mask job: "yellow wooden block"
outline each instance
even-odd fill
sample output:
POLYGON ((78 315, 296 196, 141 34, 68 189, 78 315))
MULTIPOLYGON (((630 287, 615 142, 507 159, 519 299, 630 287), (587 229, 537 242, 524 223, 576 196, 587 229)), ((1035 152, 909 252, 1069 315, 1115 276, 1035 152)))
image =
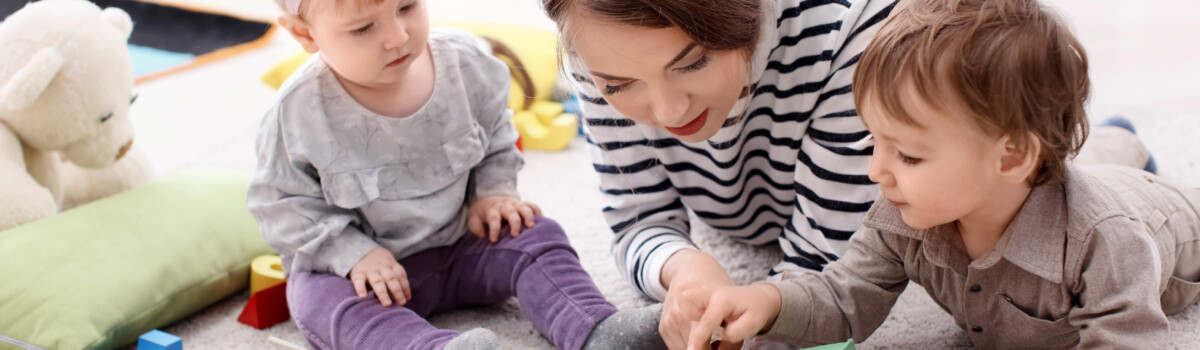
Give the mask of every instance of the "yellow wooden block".
POLYGON ((548 124, 543 124, 537 114, 532 111, 517 111, 513 118, 513 122, 521 136, 522 146, 527 150, 557 151, 564 149, 577 134, 578 122, 577 117, 573 114, 561 114, 556 117, 548 124))
POLYGON ((269 288, 282 283, 286 282, 286 278, 282 270, 281 259, 278 255, 264 255, 255 258, 252 262, 251 267, 251 276, 250 280, 251 296, 262 290, 269 288))

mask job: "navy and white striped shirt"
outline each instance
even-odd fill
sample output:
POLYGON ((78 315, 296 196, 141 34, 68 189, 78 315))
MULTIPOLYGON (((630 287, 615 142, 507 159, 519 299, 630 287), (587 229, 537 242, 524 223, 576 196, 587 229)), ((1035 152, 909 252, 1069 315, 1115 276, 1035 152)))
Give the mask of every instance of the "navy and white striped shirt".
POLYGON ((618 265, 640 292, 660 301, 667 295, 659 274, 668 257, 679 249, 696 249, 689 236, 689 209, 701 220, 723 234, 751 244, 763 244, 778 239, 786 258, 772 272, 801 268, 820 269, 847 249, 849 236, 859 229, 863 216, 879 192, 867 175, 873 144, 854 107, 850 86, 859 56, 895 3, 883 0, 764 0, 764 20, 757 49, 752 59, 754 91, 737 102, 722 129, 711 140, 695 143, 681 142, 665 131, 637 124, 606 104, 577 59, 567 63, 580 94, 592 159, 604 194, 605 216, 616 236, 612 252, 618 265))

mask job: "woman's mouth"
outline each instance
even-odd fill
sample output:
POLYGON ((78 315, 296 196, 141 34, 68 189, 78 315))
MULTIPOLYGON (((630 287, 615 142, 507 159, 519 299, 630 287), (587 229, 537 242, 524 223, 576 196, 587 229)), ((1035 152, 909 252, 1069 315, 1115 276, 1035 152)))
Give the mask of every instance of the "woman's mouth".
POLYGON ((705 126, 708 114, 708 110, 706 109, 697 117, 692 121, 685 125, 678 127, 666 127, 665 129, 670 132, 679 136, 686 136, 694 134, 699 131, 705 126))
POLYGON ((409 55, 405 55, 387 64, 387 67, 393 67, 398 66, 404 63, 409 57, 409 55))

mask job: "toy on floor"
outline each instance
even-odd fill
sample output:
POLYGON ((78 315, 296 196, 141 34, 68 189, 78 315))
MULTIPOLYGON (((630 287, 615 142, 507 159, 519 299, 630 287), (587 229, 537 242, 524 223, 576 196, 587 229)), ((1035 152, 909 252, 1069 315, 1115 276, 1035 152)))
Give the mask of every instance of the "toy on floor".
POLYGON ((153 172, 147 158, 135 149, 131 150, 134 130, 127 114, 134 99, 132 69, 127 43, 133 25, 127 13, 115 8, 101 9, 90 2, 82 0, 45 0, 27 4, 0 23, 0 91, 0 215, 0 230, 5 230, 138 185, 149 180, 153 172))
MULTIPOLYGON (((440 20, 433 22, 435 26, 462 29, 484 39, 481 48, 490 52, 509 66, 512 77, 510 89, 509 108, 514 111, 513 122, 520 136, 518 147, 523 150, 528 149, 546 151, 564 150, 572 139, 581 133, 577 114, 565 111, 563 104, 555 101, 552 97, 559 73, 557 62, 557 35, 552 32, 526 26, 490 23, 440 20)), ((312 56, 302 51, 282 60, 261 76, 263 82, 278 89, 291 74, 312 56)))
POLYGON ((290 319, 286 298, 286 279, 282 270, 280 256, 267 255, 255 258, 251 264, 251 273, 250 280, 251 296, 239 317, 237 321, 261 330, 290 319))
POLYGON ((148 332, 140 336, 137 345, 137 350, 181 350, 183 349, 181 337, 176 336, 156 329, 148 332))
POLYGON ((290 350, 307 350, 307 348, 297 345, 274 336, 268 336, 268 342, 275 344, 280 347, 290 350))
POLYGON ((824 345, 801 349, 804 350, 854 350, 855 348, 853 340, 851 339, 841 343, 837 343, 824 345))
POLYGON ((251 266, 250 288, 252 295, 270 287, 286 282, 286 277, 282 270, 281 257, 274 255, 265 255, 257 257, 252 261, 251 266))

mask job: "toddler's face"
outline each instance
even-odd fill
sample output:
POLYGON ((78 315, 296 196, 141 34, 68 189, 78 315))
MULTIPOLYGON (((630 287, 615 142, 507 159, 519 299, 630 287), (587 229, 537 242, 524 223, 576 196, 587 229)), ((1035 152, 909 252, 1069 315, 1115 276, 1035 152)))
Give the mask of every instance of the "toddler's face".
POLYGON ((868 101, 859 112, 876 142, 869 171, 869 177, 880 184, 883 196, 899 209, 906 224, 916 229, 924 229, 977 215, 986 210, 990 195, 1003 184, 999 174, 1003 147, 999 138, 988 135, 968 121, 966 116, 944 111, 952 108, 941 106, 935 108, 916 95, 913 88, 901 88, 906 96, 906 109, 918 125, 910 125, 890 116, 876 104, 868 101))
POLYGON ((400 82, 418 56, 424 54, 429 34, 429 21, 425 0, 384 0, 379 3, 357 0, 344 0, 339 2, 323 1, 314 4, 308 19, 314 41, 326 63, 344 80, 366 87, 378 87, 400 82))

